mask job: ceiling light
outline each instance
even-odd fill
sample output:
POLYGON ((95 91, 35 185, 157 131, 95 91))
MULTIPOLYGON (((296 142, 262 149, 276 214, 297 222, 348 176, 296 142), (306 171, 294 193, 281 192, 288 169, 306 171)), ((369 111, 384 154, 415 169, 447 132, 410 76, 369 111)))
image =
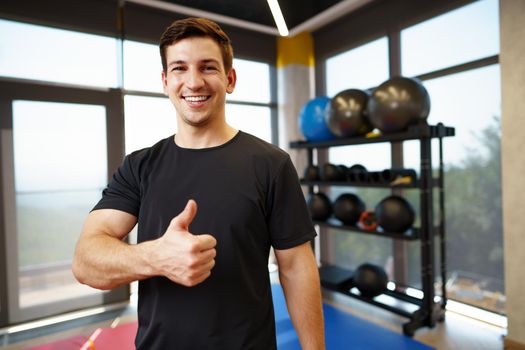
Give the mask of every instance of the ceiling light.
POLYGON ((279 5, 277 0, 267 0, 268 3, 272 13, 273 17, 278 29, 280 35, 283 36, 288 36, 289 32, 283 16, 279 5))

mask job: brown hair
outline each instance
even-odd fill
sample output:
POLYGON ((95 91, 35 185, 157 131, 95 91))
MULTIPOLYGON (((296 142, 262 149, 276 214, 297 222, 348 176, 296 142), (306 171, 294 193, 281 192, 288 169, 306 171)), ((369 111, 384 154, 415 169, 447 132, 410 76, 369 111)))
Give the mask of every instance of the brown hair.
POLYGON ((174 21, 164 32, 161 37, 159 46, 163 70, 167 71, 166 51, 167 47, 183 39, 193 37, 208 37, 217 42, 220 48, 222 55, 224 67, 227 73, 232 68, 233 54, 233 50, 230 39, 217 23, 207 19, 201 18, 188 18, 174 21))

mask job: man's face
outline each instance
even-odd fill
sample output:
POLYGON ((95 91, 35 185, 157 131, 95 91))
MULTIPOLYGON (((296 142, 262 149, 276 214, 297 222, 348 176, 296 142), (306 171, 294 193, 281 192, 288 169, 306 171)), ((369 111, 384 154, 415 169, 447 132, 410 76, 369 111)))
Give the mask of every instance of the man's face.
POLYGON ((178 115, 184 123, 197 127, 204 126, 213 121, 224 120, 225 112, 225 99, 226 93, 232 93, 235 87, 236 77, 233 67, 229 72, 225 71, 221 52, 218 44, 210 38, 204 37, 192 37, 180 41, 166 48, 167 71, 162 73, 164 93, 168 95, 176 110, 178 115))

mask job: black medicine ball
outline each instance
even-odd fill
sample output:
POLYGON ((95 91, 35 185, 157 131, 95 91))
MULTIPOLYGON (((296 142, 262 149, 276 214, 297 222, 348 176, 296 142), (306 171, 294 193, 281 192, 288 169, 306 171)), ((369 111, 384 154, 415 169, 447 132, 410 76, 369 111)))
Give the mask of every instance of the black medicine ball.
POLYGON ((353 279, 354 284, 363 296, 368 297, 374 297, 379 295, 386 291, 388 281, 388 277, 386 273, 382 267, 369 263, 364 263, 358 267, 354 274, 353 279))
POLYGON ((365 204, 360 197, 352 193, 344 193, 338 197, 335 201, 333 206, 334 216, 341 221, 344 225, 356 225, 362 213, 366 208, 365 204))
POLYGON ((319 176, 322 181, 342 181, 346 179, 345 169, 344 169, 340 166, 333 164, 329 163, 325 163, 319 167, 319 176))
POLYGON ((319 167, 315 165, 310 165, 306 167, 304 173, 304 180, 309 181, 315 181, 319 180, 319 167))
POLYGON ((317 221, 326 221, 332 214, 332 205, 330 200, 328 196, 321 192, 310 194, 307 198, 307 204, 312 220, 317 221))
POLYGON ((403 197, 395 195, 384 198, 375 208, 375 213, 378 225, 382 227, 385 231, 402 233, 412 227, 415 219, 415 212, 411 204, 403 197))

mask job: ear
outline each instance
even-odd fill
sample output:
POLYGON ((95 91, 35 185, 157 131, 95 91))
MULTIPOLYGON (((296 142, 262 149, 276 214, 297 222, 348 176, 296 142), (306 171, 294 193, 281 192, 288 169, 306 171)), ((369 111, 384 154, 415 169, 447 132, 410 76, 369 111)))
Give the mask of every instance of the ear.
POLYGON ((229 71, 227 75, 227 77, 228 83, 226 88, 226 92, 230 94, 233 93, 236 83, 237 78, 235 69, 232 67, 229 71))
POLYGON ((165 71, 163 69, 161 77, 162 81, 164 95, 168 96, 167 81, 167 75, 165 71))

